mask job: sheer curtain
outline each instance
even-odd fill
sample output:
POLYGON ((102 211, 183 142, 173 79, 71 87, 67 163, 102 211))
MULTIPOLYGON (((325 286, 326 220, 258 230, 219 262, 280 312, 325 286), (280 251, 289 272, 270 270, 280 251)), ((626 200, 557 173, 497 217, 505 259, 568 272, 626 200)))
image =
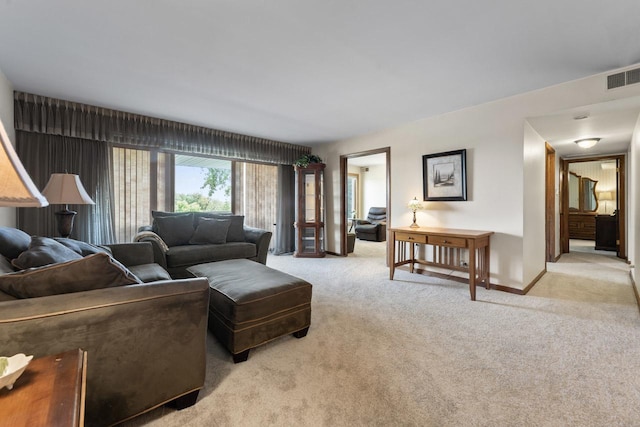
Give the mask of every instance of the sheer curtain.
MULTIPOLYGON (((81 182, 96 205, 72 205, 68 208, 77 212, 71 238, 97 244, 110 243, 114 242, 113 211, 111 181, 111 149, 106 142, 89 141, 84 139, 27 132, 16 130, 16 150, 29 174, 38 188, 43 189, 52 173, 71 173, 79 175, 81 182)), ((64 208, 60 205, 50 205, 44 208, 18 208, 18 227, 31 235, 48 236, 58 236, 57 227, 54 212, 64 208)))
POLYGON ((234 170, 234 203, 233 210, 235 214, 244 215, 246 225, 263 229, 275 233, 270 243, 270 250, 274 249, 275 243, 276 231, 274 227, 277 215, 277 187, 278 170, 276 166, 271 165, 241 162, 236 162, 234 170))

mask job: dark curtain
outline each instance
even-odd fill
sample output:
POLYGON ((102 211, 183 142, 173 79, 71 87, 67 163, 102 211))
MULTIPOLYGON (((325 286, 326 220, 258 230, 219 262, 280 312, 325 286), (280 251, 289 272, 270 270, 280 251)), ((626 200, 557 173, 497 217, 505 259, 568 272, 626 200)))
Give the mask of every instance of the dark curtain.
MULTIPOLYGON (((26 169, 37 187, 42 191, 52 173, 71 173, 79 175, 81 182, 96 205, 70 205, 69 209, 77 212, 71 238, 97 244, 113 243, 115 240, 113 218, 113 199, 111 187, 111 149, 108 143, 89 140, 21 131, 16 130, 16 150, 26 169)), ((54 212, 64 208, 60 205, 53 205, 43 208, 18 208, 18 227, 31 235, 54 237, 58 235, 54 212)))
POLYGON ((295 220, 295 172, 293 166, 289 165, 278 165, 278 191, 276 221, 276 240, 274 254, 279 255, 291 253, 295 252, 295 230, 293 225, 295 220))
POLYGON ((260 138, 145 116, 52 98, 19 92, 14 92, 15 129, 38 133, 53 134, 90 140, 103 141, 140 148, 153 148, 172 152, 221 157, 226 159, 274 164, 292 164, 303 155, 312 152, 309 147, 260 138))

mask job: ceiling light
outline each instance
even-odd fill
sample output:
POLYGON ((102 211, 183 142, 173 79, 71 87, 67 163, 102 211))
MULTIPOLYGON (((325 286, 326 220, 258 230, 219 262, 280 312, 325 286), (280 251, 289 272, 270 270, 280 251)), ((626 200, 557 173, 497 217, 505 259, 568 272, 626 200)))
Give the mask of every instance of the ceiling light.
POLYGON ((575 143, 582 148, 590 148, 596 145, 600 139, 601 138, 588 138, 584 139, 576 140, 575 143))

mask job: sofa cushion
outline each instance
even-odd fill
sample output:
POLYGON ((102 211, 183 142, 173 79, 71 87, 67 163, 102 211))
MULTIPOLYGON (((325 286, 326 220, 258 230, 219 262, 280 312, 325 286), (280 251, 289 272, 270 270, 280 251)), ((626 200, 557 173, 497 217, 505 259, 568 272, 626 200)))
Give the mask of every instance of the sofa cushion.
POLYGON ((245 242, 244 223, 244 216, 240 215, 223 214, 207 212, 195 212, 194 215, 195 218, 213 218, 218 219, 227 220, 231 221, 227 235, 226 240, 228 242, 245 242))
POLYGON ((0 227, 0 254, 10 259, 15 259, 23 252, 28 249, 31 242, 31 237, 23 231, 12 227, 0 227))
POLYGON ((64 262, 82 258, 82 256, 53 239, 45 237, 34 236, 31 240, 28 250, 24 251, 16 258, 12 260, 12 264, 19 269, 24 269, 43 266, 45 265, 64 262))
POLYGON ((168 272, 158 264, 154 263, 149 264, 141 264, 133 266, 127 268, 139 279, 144 283, 147 283, 162 280, 170 280, 172 279, 168 272))
POLYGON ((102 252, 110 254, 110 252, 108 249, 77 240, 66 238, 53 238, 58 242, 64 246, 72 250, 81 256, 85 256, 93 254, 102 252))
POLYGON ((226 243, 228 233, 231 220, 200 217, 199 219, 199 223, 193 235, 189 241, 189 244, 222 244, 226 243))
POLYGON ((222 245, 217 244, 203 245, 194 245, 171 247, 166 254, 167 266, 171 268, 187 266, 208 262, 218 261, 239 258, 249 258, 257 256, 257 249, 255 244, 244 242, 228 242, 222 245))
POLYGON ((165 242, 169 247, 174 246, 184 245, 188 244, 194 232, 193 221, 193 213, 188 213, 179 215, 162 217, 158 217, 154 219, 154 223, 157 228, 157 233, 165 242))
POLYGON ((10 260, 5 257, 0 255, 0 275, 15 272, 16 270, 11 263, 10 260))
POLYGON ((12 296, 19 298, 29 298, 92 290, 96 289, 142 283, 134 275, 118 262, 105 253, 97 253, 86 257, 62 263, 53 264, 42 267, 29 269, 0 276, 0 290, 12 296))

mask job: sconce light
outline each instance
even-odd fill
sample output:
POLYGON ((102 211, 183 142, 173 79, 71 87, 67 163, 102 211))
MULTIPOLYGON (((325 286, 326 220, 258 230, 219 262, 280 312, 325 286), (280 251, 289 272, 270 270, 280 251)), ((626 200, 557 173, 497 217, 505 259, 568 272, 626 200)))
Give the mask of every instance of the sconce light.
POLYGON ((584 139, 576 140, 575 143, 580 147, 585 149, 590 148, 594 146, 599 142, 600 138, 586 138, 584 139))
POLYGON ((422 209, 423 209, 423 207, 422 202, 418 201, 416 197, 413 198, 408 204, 408 206, 411 210, 413 213, 413 223, 409 226, 412 228, 418 228, 419 226, 416 221, 416 211, 422 209))

